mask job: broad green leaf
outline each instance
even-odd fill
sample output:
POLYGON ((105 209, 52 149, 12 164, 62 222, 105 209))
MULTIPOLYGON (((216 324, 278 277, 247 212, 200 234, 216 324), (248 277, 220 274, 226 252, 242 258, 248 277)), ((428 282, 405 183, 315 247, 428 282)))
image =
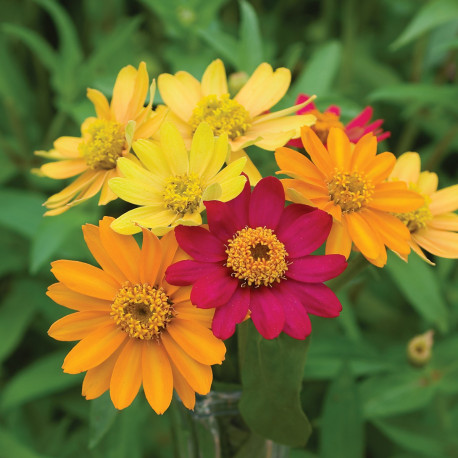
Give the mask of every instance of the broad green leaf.
POLYGON ((108 393, 106 393, 98 398, 90 401, 91 405, 90 409, 89 426, 90 435, 89 440, 89 448, 93 448, 96 446, 109 430, 115 421, 118 410, 114 407, 112 402, 108 393))
POLYGON ((363 457, 364 447, 363 422, 361 405, 358 394, 349 365, 344 364, 336 377, 331 384, 326 395, 321 422, 320 457, 325 458, 356 458, 363 457))
POLYGON ((302 385, 302 376, 304 368, 309 340, 296 340, 284 334, 273 340, 265 340, 257 331, 250 320, 237 328, 240 333, 239 347, 241 362, 241 376, 243 389, 242 396, 239 406, 241 413, 251 430, 274 441, 288 445, 299 446, 305 444, 311 432, 310 424, 301 407, 300 396, 302 385))
POLYGON ((391 46, 393 49, 397 49, 405 45, 414 40, 424 33, 438 26, 454 20, 458 20, 458 2, 455 0, 439 0, 435 1, 430 1, 424 4, 409 24, 402 33, 391 46))
POLYGON ((44 288, 42 283, 33 280, 21 278, 20 280, 13 283, 10 291, 0 306, 0 334, 2 337, 2 343, 0 346, 0 362, 2 362, 17 346, 33 317, 36 309, 36 303, 35 298, 40 295, 44 294, 44 288))
POLYGON ((0 426, 0 442, 1 446, 0 451, 0 457, 5 458, 46 458, 45 456, 37 453, 25 445, 23 439, 20 439, 11 432, 7 430, 0 426))
POLYGON ((394 374, 375 376, 360 383, 359 388, 360 397, 363 407, 364 417, 370 419, 387 417, 397 415, 403 413, 415 411, 424 407, 430 403, 436 391, 437 385, 425 372, 413 369, 403 371, 394 374))
POLYGON ((437 380, 438 388, 443 392, 447 394, 458 394, 458 360, 456 356, 456 350, 458 347, 458 336, 453 336, 435 343, 432 348, 432 359, 430 364, 432 368, 432 374, 437 380))
POLYGON ((239 51, 239 69, 250 74, 255 70, 257 66, 263 62, 263 55, 262 38, 259 26, 258 18, 255 9, 251 4, 244 0, 240 0, 239 5, 240 5, 241 21, 239 32, 240 36, 239 51))
POLYGON ((305 68, 295 82, 289 92, 295 97, 300 93, 311 95, 315 94, 319 96, 326 94, 330 90, 341 64, 342 46, 338 41, 331 41, 319 47, 311 56, 308 60, 305 68))
POLYGON ((414 254, 410 254, 408 263, 404 262, 395 255, 390 253, 386 269, 402 293, 409 302, 416 310, 427 322, 435 325, 443 332, 447 331, 449 324, 449 313, 439 286, 438 280, 434 273, 432 268, 414 254))
POLYGON ((15 232, 3 228, 1 229, 0 246, 1 257, 0 268, 0 276, 10 273, 18 272, 22 270, 24 271, 27 269, 28 261, 28 253, 29 249, 28 244, 24 243, 23 239, 19 238, 15 232))
POLYGON ((15 189, 8 189, 4 188, 0 190, 0 207, 2 210, 0 213, 0 225, 9 228, 26 237, 30 238, 34 236, 41 222, 44 211, 42 206, 45 198, 36 192, 26 191, 15 189))
POLYGON ((15 375, 6 385, 2 390, 0 401, 0 409, 4 411, 50 394, 59 392, 74 386, 81 384, 82 379, 81 375, 72 375, 63 373, 61 367, 67 352, 58 351, 35 361, 15 375))

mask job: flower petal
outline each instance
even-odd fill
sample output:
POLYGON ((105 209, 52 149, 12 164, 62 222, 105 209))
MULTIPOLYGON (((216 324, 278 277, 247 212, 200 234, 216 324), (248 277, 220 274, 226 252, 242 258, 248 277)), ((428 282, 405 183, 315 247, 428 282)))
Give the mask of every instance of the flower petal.
POLYGON ((432 228, 441 230, 446 231, 458 231, 458 215, 454 213, 449 212, 434 216, 433 219, 427 222, 427 226, 432 228))
POLYGON ((285 196, 282 184, 277 178, 271 177, 266 177, 259 182, 254 189, 251 196, 249 214, 249 225, 254 228, 259 227, 267 227, 271 229, 275 229, 279 223, 285 204, 285 196))
POLYGON ((112 324, 112 319, 108 313, 104 311, 102 312, 85 311, 83 312, 77 312, 63 317, 52 324, 48 331, 48 335, 57 340, 64 341, 76 341, 82 339, 101 326, 108 324, 112 324))
POLYGON ((403 190, 396 188, 396 183, 384 183, 384 190, 379 190, 376 188, 371 200, 367 205, 370 208, 383 211, 400 213, 413 211, 424 204, 424 198, 419 193, 405 189, 403 190), (394 185, 392 190, 386 188, 390 185, 394 185))
POLYGON ((345 225, 338 221, 333 221, 332 227, 327 240, 326 245, 325 254, 342 254, 347 260, 350 254, 352 245, 352 240, 345 225))
POLYGON ((170 168, 175 176, 182 175, 188 173, 189 165, 189 159, 187 150, 181 134, 175 126, 169 122, 165 122, 162 126, 160 132, 160 140, 161 146, 170 168))
POLYGON ((342 309, 342 306, 339 300, 335 294, 330 288, 323 284, 317 283, 306 284, 300 283, 296 283, 294 286, 290 284, 290 290, 295 291, 298 298, 306 309, 308 313, 323 317, 329 317, 331 318, 339 316, 342 309))
POLYGON ((408 183, 417 183, 420 173, 421 166, 421 162, 419 154, 415 152, 407 152, 398 157, 398 158, 392 172, 390 176, 391 179, 395 178, 401 181, 408 183))
POLYGON ((203 96, 214 95, 220 96, 228 93, 227 81, 225 68, 223 63, 220 59, 216 59, 208 66, 203 75, 201 85, 203 96))
POLYGON ((367 165, 366 178, 370 180, 374 183, 377 183, 387 179, 396 163, 396 157, 391 153, 387 152, 383 152, 383 153, 376 155, 370 164, 367 165))
POLYGON ((362 253, 365 256, 369 258, 376 259, 384 249, 384 246, 379 240, 377 235, 362 216, 357 211, 350 214, 348 213, 343 215, 343 221, 346 225, 350 236, 354 243, 362 253))
POLYGON ((80 174, 88 169, 85 159, 69 159, 71 160, 66 160, 48 163, 44 164, 40 167, 40 171, 46 176, 55 179, 65 179, 80 174))
POLYGON ((415 232, 415 240, 417 244, 434 255, 446 258, 453 259, 458 258, 458 233, 438 230, 430 228, 426 228, 415 232))
POLYGON ((429 206, 430 211, 434 215, 442 214, 443 213, 452 212, 458 209, 458 184, 440 190, 436 192, 431 195, 431 202, 429 206))
POLYGON ((169 209, 164 209, 163 205, 154 205, 136 208, 129 211, 116 219, 111 225, 112 229, 120 234, 134 234, 140 232, 142 227, 151 228, 154 233, 157 227, 168 227, 177 219, 177 215, 169 209))
POLYGON ((353 151, 350 167, 352 171, 364 172, 369 170, 368 165, 372 162, 376 155, 377 149, 377 139, 371 132, 362 137, 357 143, 353 151))
POLYGON ((349 140, 344 130, 336 128, 331 128, 327 140, 327 148, 332 161, 335 167, 342 170, 347 170, 350 162, 351 156, 351 145, 349 140))
POLYGON ((327 255, 322 255, 306 256, 295 260, 290 264, 288 265, 288 269, 285 274, 288 278, 291 278, 297 281, 309 283, 322 282, 327 281, 338 276, 344 271, 347 266, 347 262, 345 261, 345 257, 339 254, 329 254, 327 255))
POLYGON ((171 284, 180 286, 191 285, 204 276, 211 274, 218 266, 212 262, 203 262, 192 260, 183 260, 168 267, 166 271, 166 281, 171 284))
POLYGON ((189 409, 193 410, 195 405, 195 392, 180 372, 172 361, 170 361, 170 365, 172 370, 173 379, 173 383, 174 387, 184 406, 189 409))
MULTIPOLYGON (((323 182, 324 176, 314 164, 304 155, 294 150, 285 147, 276 148, 275 155, 276 161, 280 169, 287 171, 293 171, 296 176, 290 175, 294 178, 300 178, 306 180, 311 178, 319 183, 323 182)), ((276 172, 280 174, 284 172, 276 172)))
POLYGON ((320 172, 326 176, 328 176, 334 169, 332 161, 328 151, 326 149, 321 141, 315 133, 310 127, 305 126, 301 130, 301 138, 305 149, 311 158, 313 162, 320 172))
POLYGON ((180 247, 191 256, 198 261, 211 262, 216 262, 221 261, 227 258, 224 244, 205 228, 192 226, 179 226, 175 228, 175 236, 180 247))
POLYGON ((104 300, 77 293, 78 292, 73 291, 62 283, 56 283, 49 286, 46 293, 52 300, 58 304, 71 309, 81 311, 110 311, 112 300, 104 300))
POLYGON ((270 290, 268 287, 262 287, 251 292, 250 302, 251 318, 256 328, 263 337, 267 339, 273 339, 279 335, 283 329, 285 322, 285 313, 282 304, 270 290))

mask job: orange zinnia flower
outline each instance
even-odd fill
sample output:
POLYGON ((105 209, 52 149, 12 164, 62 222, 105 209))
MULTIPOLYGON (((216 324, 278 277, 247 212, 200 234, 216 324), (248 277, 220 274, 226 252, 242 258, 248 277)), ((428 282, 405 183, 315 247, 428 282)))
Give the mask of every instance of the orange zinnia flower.
POLYGON ((157 114, 151 110, 155 89, 155 82, 151 85, 149 103, 145 108, 144 104, 148 91, 148 76, 145 63, 143 61, 137 70, 130 65, 123 68, 119 73, 113 89, 113 96, 110 105, 102 93, 94 89, 88 89, 87 95, 94 105, 97 117, 86 118, 81 127, 82 137, 60 137, 54 143, 54 149, 50 151, 37 151, 35 154, 59 161, 44 164, 38 171, 39 174, 55 179, 64 179, 80 175, 75 181, 58 193, 50 197, 44 204, 49 210, 44 215, 56 215, 62 213, 71 207, 92 197, 101 190, 99 205, 104 205, 117 198, 108 186, 109 179, 120 175, 117 166, 117 158, 129 155, 130 143, 138 138, 149 138, 157 131, 166 113, 166 109, 157 114), (129 143, 126 139, 126 126, 130 121, 134 130, 128 133, 129 143))
POLYGON ((352 145, 344 131, 338 128, 332 128, 328 136, 326 148, 312 129, 305 126, 302 130, 302 142, 312 161, 296 151, 283 147, 276 150, 276 159, 282 173, 294 178, 281 180, 289 199, 295 202, 311 204, 333 215, 333 225, 326 246, 326 254, 336 253, 341 254, 348 258, 353 243, 360 252, 374 265, 382 267, 386 264, 387 255, 385 246, 401 254, 409 254, 409 249, 410 232, 391 212, 408 212, 419 208, 423 203, 423 198, 418 193, 408 190, 405 183, 392 183, 384 182, 395 165, 396 160, 393 154, 386 152, 376 155, 377 139, 372 133, 367 134, 358 141, 356 145, 352 145))
POLYGON ((147 229, 143 229, 143 245, 141 250, 133 237, 118 234, 109 228, 113 218, 105 217, 98 226, 88 224, 82 227, 86 243, 102 269, 77 261, 62 260, 52 263, 52 272, 60 282, 50 286, 46 294, 59 304, 77 311, 55 322, 49 330, 49 335, 58 340, 68 341, 81 340, 65 358, 63 365, 64 372, 74 374, 86 371, 81 393, 88 399, 97 398, 109 389, 115 408, 122 409, 130 405, 142 384, 148 402, 157 413, 163 413, 169 406, 174 388, 187 408, 194 408, 195 393, 208 394, 212 381, 212 364, 221 364, 225 354, 225 344, 213 335, 210 329, 213 311, 196 309, 190 302, 190 287, 171 286, 163 278, 168 265, 188 257, 178 247, 173 231, 160 240, 147 229))
POLYGON ((396 214, 408 228, 411 234, 410 246, 422 259, 432 264, 426 257, 421 248, 437 256, 448 258, 458 258, 458 214, 452 213, 458 209, 458 185, 451 186, 437 191, 438 183, 438 174, 427 171, 421 172, 421 160, 419 154, 415 152, 407 152, 400 156, 389 178, 395 182, 400 181, 407 183, 410 188, 415 190, 423 195, 425 202, 423 206, 412 212, 396 214))

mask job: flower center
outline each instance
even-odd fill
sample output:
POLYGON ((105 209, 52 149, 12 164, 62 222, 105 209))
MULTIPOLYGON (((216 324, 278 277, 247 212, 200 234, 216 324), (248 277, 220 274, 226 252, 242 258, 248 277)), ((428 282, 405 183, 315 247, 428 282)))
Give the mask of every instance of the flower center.
POLYGON ((243 281, 242 286, 258 286, 262 285, 269 286, 275 282, 279 282, 284 278, 284 273, 288 270, 287 263, 285 258, 288 256, 284 244, 280 242, 272 230, 264 227, 251 228, 247 227, 236 232, 233 237, 228 243, 226 252, 228 256, 226 266, 232 269, 232 276, 243 281))
POLYGON ((357 172, 348 173, 335 170, 334 176, 327 183, 329 195, 332 201, 337 205, 339 205, 344 213, 354 212, 359 210, 370 202, 374 190, 374 186, 370 180, 366 179, 361 173, 357 172))
POLYGON ((432 215, 429 208, 429 204, 431 200, 429 196, 423 195, 425 202, 425 204, 419 208, 413 211, 405 213, 396 213, 395 216, 401 220, 407 227, 411 233, 415 232, 426 227, 426 223, 432 219, 432 215))
POLYGON ((201 99, 193 111, 191 118, 189 122, 194 132, 202 121, 206 121, 212 129, 215 136, 219 136, 223 133, 227 133, 229 138, 232 140, 244 134, 250 126, 250 116, 248 112, 244 107, 234 100, 230 99, 229 94, 224 94, 220 96, 210 95, 201 99))
POLYGON ((123 128, 119 123, 102 119, 95 119, 83 132, 83 141, 78 148, 81 154, 85 159, 89 168, 96 170, 106 170, 115 168, 117 160, 122 154, 125 143, 125 136, 123 128))
POLYGON ((194 173, 170 177, 167 179, 163 194, 163 196, 166 207, 179 214, 191 213, 197 210, 200 205, 203 189, 201 183, 200 177, 194 173))
POLYGON ((323 144, 326 144, 330 128, 336 127, 344 129, 344 125, 340 121, 338 115, 332 112, 321 112, 315 109, 307 112, 316 116, 316 121, 312 129, 317 135, 319 137, 323 144))
POLYGON ((175 315, 174 311, 173 304, 165 293, 162 287, 153 287, 146 283, 133 285, 127 281, 118 292, 114 301, 111 307, 111 315, 118 326, 131 337, 145 340, 158 339, 161 333, 172 319, 175 315))

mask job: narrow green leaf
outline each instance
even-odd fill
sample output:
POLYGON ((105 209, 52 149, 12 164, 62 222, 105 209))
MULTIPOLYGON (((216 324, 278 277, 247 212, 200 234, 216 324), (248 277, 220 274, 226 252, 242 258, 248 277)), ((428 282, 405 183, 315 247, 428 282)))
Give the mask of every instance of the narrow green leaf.
POLYGON ((323 415, 321 421, 321 440, 320 444, 322 458, 334 458, 338 456, 341 458, 356 458, 363 457, 364 447, 363 422, 362 411, 357 390, 353 378, 350 367, 345 363, 329 388, 324 403, 323 415))
POLYGON ((15 437, 13 433, 5 429, 0 427, 0 441, 1 447, 0 452, 0 456, 6 458, 14 457, 17 458, 45 458, 44 455, 39 454, 32 450, 24 444, 22 439, 15 437))
POLYGON ((428 2, 423 5, 415 16, 402 33, 391 46, 395 50, 411 42, 424 33, 438 26, 454 20, 458 19, 458 2, 455 0, 438 0, 428 2))
POLYGON ((71 375, 63 373, 61 367, 67 352, 59 351, 35 361, 15 375, 4 388, 0 400, 0 406, 1 410, 6 410, 47 395, 65 390, 70 387, 81 384, 82 379, 81 375, 71 375))
POLYGON ((311 426, 301 407, 300 396, 302 385, 302 375, 304 369, 309 339, 303 341, 294 339, 284 334, 273 340, 264 340, 249 320, 238 328, 242 335, 239 342, 243 347, 241 351, 241 374, 243 390, 242 397, 239 405, 242 416, 253 431, 276 442, 294 446, 304 445, 311 433, 311 426))
POLYGON ((241 21, 239 32, 240 36, 239 51, 239 64, 238 69, 246 72, 250 74, 255 70, 257 66, 263 62, 263 53, 262 38, 259 26, 258 18, 254 7, 249 3, 244 0, 240 0, 239 5, 240 5, 241 21))
POLYGON ((417 256, 413 254, 409 256, 408 264, 401 260, 394 254, 390 254, 386 269, 402 293, 409 302, 416 310, 427 322, 436 325, 443 332, 447 331, 449 324, 449 313, 439 286, 438 280, 433 272, 433 268, 429 266, 417 256))
POLYGON ((209 29, 198 29, 198 35, 222 57, 225 62, 229 63, 235 67, 239 67, 237 54, 233 50, 237 48, 238 44, 236 39, 222 31, 213 24, 209 29))
POLYGON ((311 56, 308 60, 305 68, 293 85, 290 91, 295 97, 300 93, 305 93, 311 95, 315 94, 319 96, 326 94, 330 89, 338 72, 341 63, 342 47, 339 41, 331 41, 319 47, 311 56))
POLYGON ((98 398, 91 401, 89 424, 89 448, 93 448, 96 446, 109 430, 113 424, 116 418, 118 412, 112 402, 108 393, 106 393, 98 398))

